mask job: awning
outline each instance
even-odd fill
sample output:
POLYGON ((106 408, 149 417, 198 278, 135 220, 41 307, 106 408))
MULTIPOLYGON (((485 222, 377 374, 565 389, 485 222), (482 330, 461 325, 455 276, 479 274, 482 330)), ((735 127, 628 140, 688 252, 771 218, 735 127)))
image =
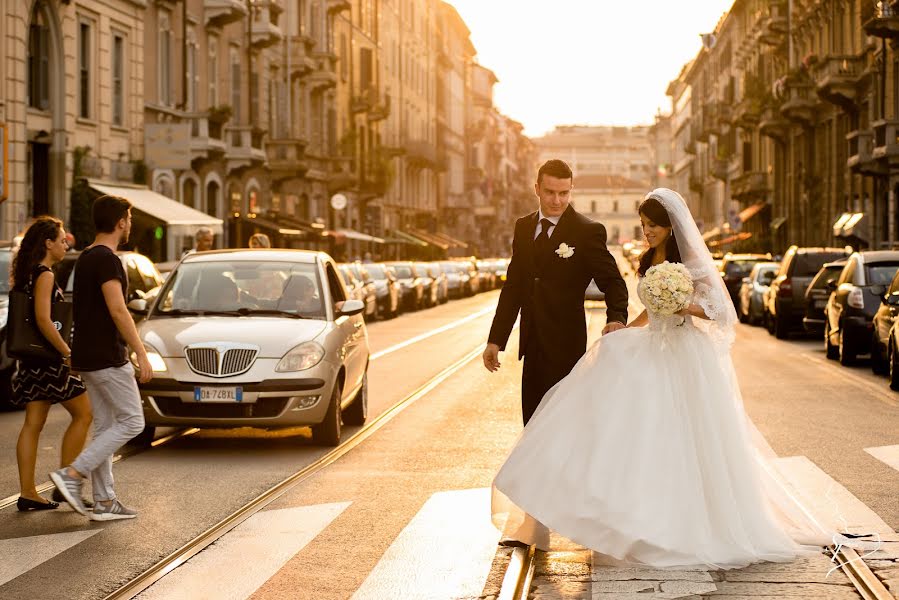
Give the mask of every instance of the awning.
POLYGON ((386 243, 384 239, 346 228, 338 228, 335 233, 341 234, 347 238, 354 240, 382 244, 386 243))
POLYGON ((423 247, 431 245, 426 242, 397 229, 392 230, 393 239, 386 240, 387 242, 394 243, 403 243, 423 247))
POLYGON ((467 243, 441 232, 435 232, 433 235, 449 244, 452 247, 463 248, 463 249, 468 247, 467 243))
POLYGON ((787 217, 777 217, 771 221, 770 227, 772 231, 775 231, 781 227, 787 221, 787 217))
POLYGON ((738 217, 741 223, 746 223, 750 219, 756 215, 761 211, 767 206, 767 202, 760 202, 746 208, 739 213, 738 217))
POLYGON ((417 229, 410 229, 407 233, 443 250, 449 250, 450 244, 438 238, 434 235, 425 231, 417 229))
POLYGON ((703 240, 707 242, 712 239, 720 235, 721 235, 721 230, 718 226, 708 231, 703 234, 703 240))
MULTIPOLYGON (((273 211, 262 213, 261 216, 265 219, 272 221, 284 229, 293 230, 298 230, 303 233, 309 234, 313 238, 321 236, 324 230, 323 226, 317 226, 310 222, 299 219, 293 216, 273 211)), ((260 216, 256 214, 256 219, 260 216)))
POLYGON ((752 233, 747 232, 743 232, 728 237, 720 240, 713 241, 708 244, 711 247, 716 247, 728 245, 739 241, 743 241, 752 237, 752 233))
POLYGON ((842 214, 833 225, 833 232, 835 237, 857 237, 863 239, 867 239, 867 226, 865 213, 851 213, 847 212, 842 214))
POLYGON ((210 227, 214 233, 221 235, 223 231, 223 224, 222 220, 180 203, 143 186, 112 185, 94 180, 87 180, 90 188, 101 194, 122 197, 129 201, 134 209, 165 223, 169 234, 188 236, 193 236, 199 226, 210 227))
POLYGON ((287 237, 304 237, 306 232, 296 228, 286 227, 279 223, 259 216, 251 217, 245 215, 241 217, 243 222, 256 227, 269 230, 272 234, 287 237))

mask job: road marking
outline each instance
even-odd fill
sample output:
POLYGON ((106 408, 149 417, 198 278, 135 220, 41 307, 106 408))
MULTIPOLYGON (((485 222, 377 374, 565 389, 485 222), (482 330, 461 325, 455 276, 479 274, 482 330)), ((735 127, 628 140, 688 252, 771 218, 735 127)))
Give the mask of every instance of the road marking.
POLYGON ((136 597, 143 600, 202 600, 243 600, 249 597, 343 512, 351 503, 337 503, 263 511, 252 516, 136 597))
POLYGON ((496 306, 494 305, 471 314, 464 318, 419 335, 387 348, 381 351, 371 354, 370 360, 374 361, 384 356, 444 332, 451 330, 478 318, 482 317, 495 311, 496 306))
POLYGON ((480 597, 490 571, 501 533, 491 524, 490 488, 435 493, 397 537, 353 596, 352 600, 381 600, 389 598, 402 598, 406 600, 480 597))
POLYGON ((0 540, 0 586, 20 576, 50 559, 102 531, 102 529, 93 529, 73 532, 24 537, 0 540))
POLYGON ((899 472, 899 445, 893 445, 891 446, 886 446, 866 448, 864 450, 875 458, 883 462, 899 472))

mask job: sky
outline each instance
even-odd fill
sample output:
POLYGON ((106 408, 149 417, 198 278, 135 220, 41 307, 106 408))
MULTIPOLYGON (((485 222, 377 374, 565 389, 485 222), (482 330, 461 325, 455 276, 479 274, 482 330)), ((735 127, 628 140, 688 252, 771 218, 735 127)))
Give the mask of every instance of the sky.
POLYGON ((455 6, 471 31, 471 39, 477 51, 477 61, 495 72, 500 82, 495 87, 495 103, 501 112, 524 124, 526 135, 537 137, 562 124, 624 125, 651 124, 658 109, 670 113, 670 99, 665 94, 668 83, 678 75, 683 65, 694 57, 701 47, 700 34, 711 32, 721 17, 733 5, 731 0, 446 0, 455 6))

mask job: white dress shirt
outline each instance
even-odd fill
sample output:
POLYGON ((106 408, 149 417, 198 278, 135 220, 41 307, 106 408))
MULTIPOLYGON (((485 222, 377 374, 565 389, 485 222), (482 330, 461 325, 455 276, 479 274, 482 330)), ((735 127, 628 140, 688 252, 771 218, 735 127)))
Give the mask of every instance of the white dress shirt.
POLYGON ((547 231, 547 236, 551 237, 553 233, 556 226, 560 220, 561 216, 549 217, 544 217, 541 210, 538 209, 538 217, 537 224, 534 235, 534 241, 538 237, 542 230, 541 220, 544 218, 548 219, 552 224, 547 231))

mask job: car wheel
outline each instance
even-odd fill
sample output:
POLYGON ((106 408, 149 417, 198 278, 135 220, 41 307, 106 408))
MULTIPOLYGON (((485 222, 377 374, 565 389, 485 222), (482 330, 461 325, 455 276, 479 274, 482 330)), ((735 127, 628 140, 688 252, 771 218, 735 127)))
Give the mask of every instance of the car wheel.
POLYGON ((888 352, 889 376, 890 388, 895 391, 899 391, 899 359, 894 349, 895 342, 890 338, 888 352))
POLYGON ((317 444, 334 447, 340 444, 341 430, 341 413, 340 406, 342 391, 339 380, 335 385, 326 414, 322 422, 317 425, 312 426, 312 440, 317 444))
POLYGON ((739 319, 740 323, 745 323, 743 324, 749 323, 750 320, 748 314, 743 313, 742 306, 741 307, 739 311, 739 319))
POLYGON ((829 322, 825 324, 824 336, 826 357, 832 360, 836 360, 839 356, 839 352, 838 348, 831 343, 831 333, 829 325, 829 322))
POLYGON ((778 315, 776 318, 774 325, 774 334, 777 339, 784 339, 788 338, 789 334, 789 322, 786 316, 778 315))
POLYGON ((886 375, 889 371, 889 364, 884 358, 882 350, 876 332, 872 334, 871 347, 871 366, 873 373, 880 375, 886 375))
POLYGON ((156 430, 156 426, 146 426, 140 433, 129 441, 128 444, 139 447, 150 447, 155 438, 156 430))
POLYGON ((841 327, 839 338, 839 361, 841 365, 846 366, 852 365, 855 361, 856 357, 855 349, 846 338, 844 327, 841 327))
POLYGON ((352 402, 343 412, 343 420, 346 425, 357 426, 365 425, 368 413, 367 370, 363 377, 361 388, 357 393, 352 402))
POLYGON ((769 334, 774 335, 774 322, 773 318, 771 314, 765 311, 764 316, 764 321, 765 327, 769 333, 769 334))

